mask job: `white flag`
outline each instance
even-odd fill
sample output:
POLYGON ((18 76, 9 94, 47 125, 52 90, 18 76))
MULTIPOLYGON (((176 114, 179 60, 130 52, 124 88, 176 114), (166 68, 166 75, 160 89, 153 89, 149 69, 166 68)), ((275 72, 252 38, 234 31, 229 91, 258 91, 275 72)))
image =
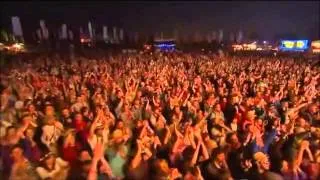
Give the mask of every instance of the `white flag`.
POLYGON ((19 17, 15 17, 17 16, 13 17, 12 16, 12 20, 13 34, 16 36, 23 36, 22 28, 21 25, 19 17))
POLYGON ((37 29, 36 33, 37 31, 37 36, 39 40, 42 40, 42 34, 41 29, 37 29))
POLYGON ((88 24, 89 34, 91 39, 93 39, 93 34, 92 25, 90 21, 88 24))
POLYGON ((117 31, 116 27, 113 27, 113 39, 116 40, 117 40, 117 31))
POLYGON ((108 39, 108 27, 107 26, 103 26, 103 39, 106 40, 108 39))
POLYGON ((124 37, 124 30, 122 29, 120 29, 120 31, 119 35, 120 41, 123 41, 124 37))
POLYGON ((44 20, 40 20, 40 26, 42 30, 44 29, 46 25, 45 26, 45 21, 44 20))
POLYGON ((62 26, 62 39, 67 39, 68 38, 67 31, 67 26, 68 25, 64 24, 62 26))
POLYGON ((243 32, 241 31, 239 31, 237 38, 237 43, 241 43, 243 38, 243 32))
POLYGON ((219 34, 218 41, 221 42, 222 42, 223 38, 223 30, 221 30, 223 29, 219 30, 219 34))

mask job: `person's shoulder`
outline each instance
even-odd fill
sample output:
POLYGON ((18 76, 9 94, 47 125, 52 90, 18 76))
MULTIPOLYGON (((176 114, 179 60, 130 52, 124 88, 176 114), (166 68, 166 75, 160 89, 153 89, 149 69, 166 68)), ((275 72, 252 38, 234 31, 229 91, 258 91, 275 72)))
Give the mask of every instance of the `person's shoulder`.
POLYGON ((274 172, 269 171, 265 173, 262 175, 262 178, 265 180, 283 180, 284 178, 280 175, 279 174, 274 172))

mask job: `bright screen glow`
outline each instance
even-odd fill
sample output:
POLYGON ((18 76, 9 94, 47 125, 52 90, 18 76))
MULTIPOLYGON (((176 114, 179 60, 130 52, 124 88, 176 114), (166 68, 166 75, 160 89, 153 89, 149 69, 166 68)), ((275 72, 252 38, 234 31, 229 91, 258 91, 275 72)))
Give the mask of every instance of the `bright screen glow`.
POLYGON ((281 41, 279 49, 283 51, 303 51, 308 49, 308 40, 284 40, 282 41, 281 41))
POLYGON ((174 47, 176 45, 172 44, 159 44, 154 46, 158 47, 174 47))

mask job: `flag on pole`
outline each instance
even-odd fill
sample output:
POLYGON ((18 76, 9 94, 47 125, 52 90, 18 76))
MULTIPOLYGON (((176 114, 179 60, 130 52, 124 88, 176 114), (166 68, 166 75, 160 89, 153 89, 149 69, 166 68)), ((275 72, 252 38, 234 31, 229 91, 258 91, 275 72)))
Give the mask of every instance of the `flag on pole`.
POLYGON ((103 26, 103 39, 106 40, 108 39, 108 27, 107 26, 103 26))
POLYGON ((40 26, 42 30, 46 27, 45 22, 44 20, 40 20, 40 26))
POLYGON ((113 27, 113 37, 114 41, 117 41, 117 28, 115 27, 113 27))
POLYGON ((47 40, 48 38, 48 29, 46 28, 45 21, 44 20, 40 20, 39 25, 40 23, 40 27, 42 34, 42 38, 47 40))
POLYGON ((22 29, 19 17, 15 16, 13 17, 12 18, 12 22, 13 34, 16 36, 21 36, 22 38, 23 34, 22 29))
POLYGON ((89 34, 91 39, 93 39, 93 34, 92 25, 90 21, 88 24, 89 34))
POLYGON ((38 30, 37 28, 36 34, 37 32, 37 36, 39 40, 42 40, 42 33, 40 27, 38 30))
POLYGON ((67 26, 68 25, 64 24, 62 26, 62 39, 67 39, 68 37, 67 30, 67 26))
POLYGON ((120 29, 119 35, 120 41, 123 41, 124 37, 124 30, 122 29, 120 29))
POLYGON ((221 28, 219 31, 219 37, 218 38, 219 42, 222 42, 223 38, 223 30, 221 28))
POLYGON ((241 43, 243 38, 243 32, 240 30, 238 33, 237 39, 237 43, 241 43))

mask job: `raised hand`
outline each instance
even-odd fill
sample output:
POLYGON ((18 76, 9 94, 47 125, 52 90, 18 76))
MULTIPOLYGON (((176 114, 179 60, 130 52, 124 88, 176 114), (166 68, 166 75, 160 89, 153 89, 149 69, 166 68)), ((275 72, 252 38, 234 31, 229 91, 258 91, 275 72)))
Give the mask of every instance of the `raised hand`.
POLYGON ((93 156, 94 159, 98 160, 102 158, 103 156, 103 152, 104 154, 103 149, 103 145, 101 143, 97 143, 94 149, 93 156))

